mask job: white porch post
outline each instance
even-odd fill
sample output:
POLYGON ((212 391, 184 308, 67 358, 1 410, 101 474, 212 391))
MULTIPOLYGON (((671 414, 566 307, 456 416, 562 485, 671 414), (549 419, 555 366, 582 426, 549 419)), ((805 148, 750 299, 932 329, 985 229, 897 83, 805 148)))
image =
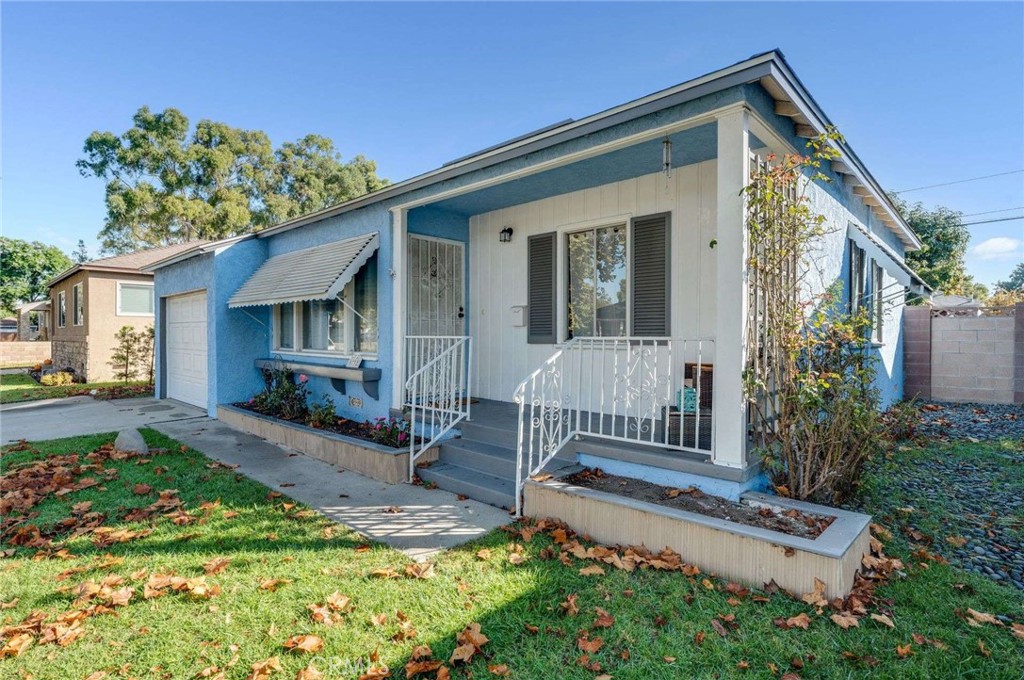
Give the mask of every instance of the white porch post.
POLYGON ((740 193, 749 181, 749 117, 745 108, 722 114, 717 120, 717 296, 717 312, 713 385, 715 435, 713 463, 742 469, 746 464, 746 414, 743 381, 747 316, 747 240, 745 220, 745 197, 740 193))
POLYGON ((407 210, 403 208, 392 208, 392 274, 393 288, 392 292, 393 362, 394 378, 392 382, 392 408, 401 409, 403 404, 405 384, 406 287, 406 276, 407 210))

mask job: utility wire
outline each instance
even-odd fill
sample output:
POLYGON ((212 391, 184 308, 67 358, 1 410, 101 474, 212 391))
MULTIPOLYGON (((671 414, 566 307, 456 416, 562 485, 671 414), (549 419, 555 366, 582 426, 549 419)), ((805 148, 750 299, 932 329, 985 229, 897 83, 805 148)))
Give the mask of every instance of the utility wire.
POLYGON ((995 213, 1006 212, 1014 210, 1024 210, 1024 206, 1019 206, 1017 207, 1000 209, 998 210, 992 210, 974 213, 963 214, 964 217, 991 214, 995 213))
POLYGON ((965 179, 942 183, 896 191, 890 193, 899 194, 946 186, 992 178, 1021 173, 1024 173, 1024 169, 1017 170, 983 176, 974 177, 965 179))
POLYGON ((970 222, 962 223, 962 226, 967 226, 1000 222, 1011 221, 1019 220, 1024 219, 1024 215, 1019 216, 1011 217, 993 219, 970 222))

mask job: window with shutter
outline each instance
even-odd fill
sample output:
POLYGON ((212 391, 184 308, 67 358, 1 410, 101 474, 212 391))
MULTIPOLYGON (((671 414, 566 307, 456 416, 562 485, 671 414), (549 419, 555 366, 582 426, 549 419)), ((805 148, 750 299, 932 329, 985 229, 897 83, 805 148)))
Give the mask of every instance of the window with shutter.
POLYGON ((557 321, 556 292, 557 288, 556 259, 557 233, 551 232, 530 236, 528 240, 528 336, 527 340, 529 344, 553 344, 557 342, 556 325, 557 321))
POLYGON ((671 335, 670 314, 670 214, 665 213, 634 218, 631 230, 632 249, 631 258, 631 297, 632 335, 643 337, 667 337, 671 335))

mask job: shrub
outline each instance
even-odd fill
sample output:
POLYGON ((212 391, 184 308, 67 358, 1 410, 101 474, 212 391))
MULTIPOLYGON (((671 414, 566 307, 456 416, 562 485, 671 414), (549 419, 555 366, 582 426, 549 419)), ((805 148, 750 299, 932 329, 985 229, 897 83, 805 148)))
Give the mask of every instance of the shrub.
POLYGON ((33 373, 34 372, 40 372, 42 369, 42 364, 35 364, 32 368, 33 373))
POLYGON ((43 361, 43 365, 52 365, 52 359, 46 359, 43 361))
POLYGON ((810 293, 814 286, 807 278, 817 262, 809 246, 827 235, 825 216, 812 213, 805 191, 808 182, 830 180, 818 169, 836 156, 832 142, 842 137, 833 131, 809 142, 810 156, 770 157, 754 171, 745 192, 748 203, 747 227, 750 238, 750 299, 756 302, 756 323, 750 324, 747 351, 750 361, 744 373, 755 445, 779 494, 831 504, 841 503, 858 483, 865 461, 879 448, 878 395, 873 386, 875 371, 869 340, 871 324, 864 305, 853 315, 840 304, 841 284, 823 293, 810 293))
POLYGON ((409 445, 410 430, 410 424, 406 420, 399 418, 385 418, 381 417, 370 423, 372 437, 373 441, 380 444, 397 448, 405 447, 409 445))
POLYGON ((334 425, 337 421, 337 416, 333 400, 329 397, 325 396, 321 402, 314 402, 309 408, 309 413, 305 422, 310 426, 319 429, 324 429, 334 425))
POLYGON ((266 389, 253 397, 250 403, 254 410, 265 414, 290 420, 298 420, 305 421, 308 412, 307 401, 308 392, 306 386, 305 376, 300 375, 297 385, 291 372, 283 369, 263 370, 263 375, 266 389))
POLYGON ((40 378, 40 383, 45 386, 60 386, 71 385, 74 381, 73 375, 70 373, 61 371, 45 375, 40 378))

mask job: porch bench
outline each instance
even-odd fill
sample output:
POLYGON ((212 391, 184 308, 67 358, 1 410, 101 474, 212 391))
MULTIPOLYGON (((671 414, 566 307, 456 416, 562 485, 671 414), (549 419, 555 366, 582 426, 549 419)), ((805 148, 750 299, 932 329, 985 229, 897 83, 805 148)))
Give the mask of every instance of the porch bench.
POLYGON ((381 369, 375 368, 337 366, 270 359, 257 359, 254 363, 256 368, 263 370, 285 370, 291 373, 300 373, 329 378, 333 387, 341 394, 346 394, 346 381, 359 382, 369 397, 375 400, 379 399, 379 383, 381 376, 381 369))

